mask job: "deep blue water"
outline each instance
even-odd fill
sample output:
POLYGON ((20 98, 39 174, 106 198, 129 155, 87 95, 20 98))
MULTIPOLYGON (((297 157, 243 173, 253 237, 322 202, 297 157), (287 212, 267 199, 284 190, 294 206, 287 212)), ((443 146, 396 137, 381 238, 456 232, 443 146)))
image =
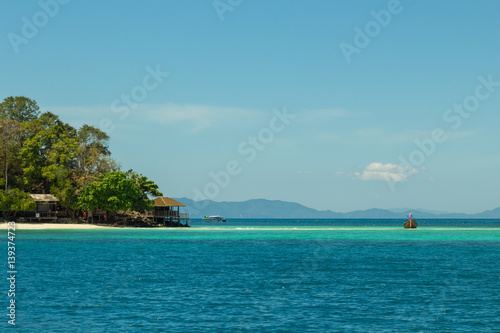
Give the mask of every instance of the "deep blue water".
MULTIPOLYGON (((500 220, 493 220, 465 223, 453 221, 430 221, 415 230, 403 230, 400 221, 387 220, 378 222, 363 220, 349 224, 337 221, 255 220, 237 220, 227 224, 208 224, 193 220, 193 228, 161 229, 50 230, 17 231, 16 329, 23 332, 298 332, 500 332, 500 220)), ((3 313, 2 332, 10 328, 3 313)), ((4 283, 5 295, 9 285, 4 283)), ((6 314, 7 298, 3 304, 6 314)), ((2 240, 5 249, 6 233, 2 240)))

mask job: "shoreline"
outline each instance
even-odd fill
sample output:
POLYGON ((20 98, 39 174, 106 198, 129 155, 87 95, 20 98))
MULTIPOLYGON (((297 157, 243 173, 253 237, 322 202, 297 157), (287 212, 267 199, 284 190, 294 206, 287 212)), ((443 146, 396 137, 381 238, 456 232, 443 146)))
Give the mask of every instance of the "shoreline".
MULTIPOLYGON (((46 223, 33 223, 15 222, 15 230, 30 230, 53 229, 114 229, 114 227, 101 225, 89 224, 81 223, 83 224, 76 224, 72 223, 68 224, 46 223)), ((0 230, 8 230, 8 222, 4 222, 0 224, 0 230)))

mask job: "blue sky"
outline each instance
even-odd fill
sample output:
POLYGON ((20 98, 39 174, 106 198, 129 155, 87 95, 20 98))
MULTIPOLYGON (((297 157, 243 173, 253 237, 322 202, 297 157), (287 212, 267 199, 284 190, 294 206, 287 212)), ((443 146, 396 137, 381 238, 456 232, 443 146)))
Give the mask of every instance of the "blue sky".
POLYGON ((86 122, 109 132, 111 151, 125 170, 131 168, 156 181, 165 195, 173 197, 207 198, 217 201, 240 201, 256 198, 295 201, 313 208, 344 212, 358 209, 407 207, 473 213, 500 206, 499 148, 500 56, 500 2, 496 1, 272 1, 257 0, 183 1, 75 1, 62 0, 20 1, 9 0, 0 2, 0 76, 0 98, 22 95, 37 100, 42 110, 50 110, 77 127, 86 122))

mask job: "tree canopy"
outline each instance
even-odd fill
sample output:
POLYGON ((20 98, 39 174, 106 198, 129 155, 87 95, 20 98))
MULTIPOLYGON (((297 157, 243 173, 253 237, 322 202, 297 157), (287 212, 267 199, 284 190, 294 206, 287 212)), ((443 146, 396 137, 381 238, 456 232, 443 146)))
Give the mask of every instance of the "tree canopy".
POLYGON ((30 99, 25 97, 20 96, 18 97, 6 97, 0 105, 0 117, 5 117, 16 121, 21 123, 33 120, 39 117, 39 108, 36 101, 30 99))
POLYGON ((148 199, 148 194, 159 196, 163 194, 157 190, 157 185, 143 176, 135 173, 129 170, 128 172, 112 171, 106 173, 86 186, 81 192, 78 201, 80 207, 85 210, 96 210, 94 209, 109 210, 114 212, 121 211, 138 211, 151 210, 153 207, 153 200, 148 199))
POLYGON ((4 218, 8 218, 10 216, 16 211, 25 211, 34 210, 36 205, 34 200, 29 194, 22 191, 18 189, 10 189, 5 191, 0 189, 0 211, 4 211, 4 218))
POLYGON ((17 121, 4 117, 0 119, 0 144, 2 148, 2 157, 4 165, 4 171, 3 184, 6 191, 8 188, 9 182, 9 171, 13 172, 9 168, 10 165, 15 165, 16 163, 19 165, 17 154, 20 148, 20 144, 21 124, 17 121))
POLYGON ((133 210, 138 211, 151 208, 151 201, 148 197, 161 195, 156 184, 145 177, 133 171, 121 172, 118 164, 111 156, 108 143, 109 137, 105 132, 93 126, 85 124, 78 129, 63 121, 56 115, 50 112, 40 113, 37 102, 28 98, 20 96, 5 98, 0 107, 0 183, 2 204, 0 211, 11 211, 13 207, 30 207, 27 203, 31 201, 23 194, 32 193, 50 193, 59 198, 61 207, 68 210, 71 214, 80 209, 133 210))

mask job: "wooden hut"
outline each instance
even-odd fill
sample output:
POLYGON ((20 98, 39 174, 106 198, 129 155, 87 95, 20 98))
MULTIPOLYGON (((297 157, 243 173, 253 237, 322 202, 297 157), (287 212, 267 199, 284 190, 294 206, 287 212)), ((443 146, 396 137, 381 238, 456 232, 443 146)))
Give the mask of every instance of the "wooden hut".
POLYGON ((185 207, 185 205, 177 201, 167 197, 159 197, 154 200, 154 210, 147 213, 147 216, 153 218, 154 223, 163 225, 164 226, 187 226, 187 221, 189 218, 189 214, 185 213, 180 213, 180 207, 185 207), (184 225, 180 222, 185 221, 184 225))
POLYGON ((36 207, 34 211, 28 211, 20 213, 25 220, 33 221, 52 220, 52 221, 57 219, 57 204, 60 200, 53 195, 49 194, 30 194, 34 201, 35 201, 36 207))

